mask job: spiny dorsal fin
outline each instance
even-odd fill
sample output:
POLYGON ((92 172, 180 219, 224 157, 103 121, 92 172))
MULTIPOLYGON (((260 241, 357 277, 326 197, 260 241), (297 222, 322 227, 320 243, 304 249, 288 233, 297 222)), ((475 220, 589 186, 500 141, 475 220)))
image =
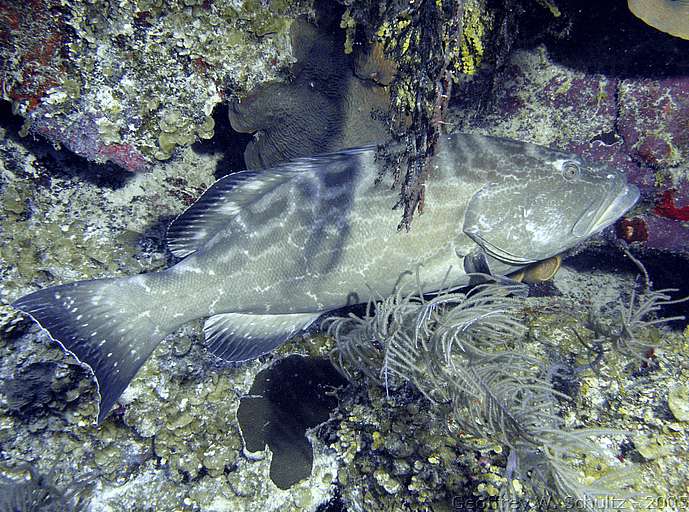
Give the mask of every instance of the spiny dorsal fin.
POLYGON ((198 200, 174 220, 168 228, 166 237, 168 246, 173 254, 179 257, 184 257, 192 253, 205 243, 235 215, 246 201, 251 199, 257 194, 262 194, 285 179, 287 173, 244 171, 221 178, 208 188, 198 200))
POLYGON ((210 317, 204 324, 204 333, 210 351, 223 360, 235 362, 250 360, 270 352, 299 332, 309 327, 323 312, 306 313, 271 315, 262 315, 231 313, 221 314, 210 317))
POLYGON ((167 232, 167 243, 172 253, 179 257, 184 257, 194 252, 207 242, 247 205, 298 175, 322 176, 329 173, 342 171, 342 164, 352 163, 353 159, 366 152, 375 151, 375 145, 359 148, 354 148, 314 157, 300 158, 272 168, 260 171, 244 171, 229 175, 217 181, 192 205, 171 223, 167 232))

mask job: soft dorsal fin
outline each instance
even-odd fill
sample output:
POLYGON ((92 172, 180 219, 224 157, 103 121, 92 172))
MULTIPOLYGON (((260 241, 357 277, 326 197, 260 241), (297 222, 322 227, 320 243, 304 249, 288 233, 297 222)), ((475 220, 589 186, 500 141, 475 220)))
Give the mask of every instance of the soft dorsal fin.
POLYGON ((284 181, 289 173, 285 172, 272 172, 242 171, 222 178, 217 181, 206 190, 199 199, 173 221, 168 228, 166 237, 168 246, 173 254, 179 257, 184 257, 194 252, 223 227, 238 213, 243 204, 266 192, 284 181))
POLYGON ((305 330, 317 319, 321 316, 322 312, 304 313, 269 315, 230 313, 215 315, 209 318, 204 325, 204 332, 208 345, 209 350, 218 357, 226 361, 237 362, 250 360, 270 352, 301 331, 305 330))
POLYGON ((308 175, 325 180, 330 175, 351 171, 352 165, 361 154, 374 151, 376 146, 358 147, 320 156, 297 159, 267 170, 255 171, 243 171, 229 175, 217 181, 207 189, 199 199, 172 222, 167 231, 167 244, 173 254, 179 257, 188 256, 206 243, 248 204, 275 189, 297 175, 304 177, 308 175))

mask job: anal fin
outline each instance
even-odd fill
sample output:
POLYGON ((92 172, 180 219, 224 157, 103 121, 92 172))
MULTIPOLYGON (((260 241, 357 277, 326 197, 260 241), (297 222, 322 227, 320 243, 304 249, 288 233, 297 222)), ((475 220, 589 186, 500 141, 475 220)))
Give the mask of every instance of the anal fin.
POLYGON ((228 313, 211 316, 205 323, 204 330, 208 349, 215 355, 224 360, 234 362, 245 361, 253 359, 270 352, 299 332, 309 327, 322 313, 308 313, 265 315, 234 313, 228 313))

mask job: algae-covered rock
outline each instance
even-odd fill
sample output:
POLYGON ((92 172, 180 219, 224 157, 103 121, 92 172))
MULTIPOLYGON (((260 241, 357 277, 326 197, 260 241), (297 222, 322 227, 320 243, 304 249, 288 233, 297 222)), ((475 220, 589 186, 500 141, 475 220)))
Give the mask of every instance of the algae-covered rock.
POLYGON ((668 405, 672 413, 677 420, 685 422, 689 422, 689 387, 685 386, 676 386, 668 393, 668 405))
POLYGON ((634 437, 634 444, 640 454, 647 460, 654 460, 668 455, 672 453, 672 446, 665 441, 662 436, 652 435, 645 435, 641 434, 634 437))
POLYGON ((187 146, 200 138, 209 139, 213 133, 211 112, 224 99, 227 89, 239 94, 262 82, 281 77, 286 66, 294 60, 288 35, 291 23, 299 15, 311 12, 310 0, 192 2, 179 0, 121 2, 40 0, 25 4, 4 3, 0 8, 3 23, 0 29, 0 59, 6 64, 0 72, 4 99, 12 101, 14 110, 25 119, 24 133, 40 134, 56 145, 62 145, 94 162, 110 161, 130 171, 146 170, 153 162, 169 158, 177 146, 187 146), (168 122, 172 111, 178 116, 174 123, 168 122))

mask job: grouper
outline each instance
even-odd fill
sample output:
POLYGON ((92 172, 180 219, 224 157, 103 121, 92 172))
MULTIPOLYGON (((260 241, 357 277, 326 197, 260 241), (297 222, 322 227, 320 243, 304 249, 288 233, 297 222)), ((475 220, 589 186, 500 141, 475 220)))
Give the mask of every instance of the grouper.
POLYGON ((432 170, 425 192, 425 208, 408 231, 398 230, 399 212, 393 209, 399 194, 386 182, 375 184, 381 164, 376 146, 350 149, 314 157, 295 160, 267 170, 237 172, 220 179, 170 225, 167 235, 168 248, 182 260, 166 270, 127 277, 81 281, 40 290, 16 300, 12 306, 31 316, 59 344, 95 374, 101 399, 98 420, 99 424, 163 337, 191 320, 205 318, 204 331, 209 350, 226 361, 245 361, 266 354, 313 324, 324 312, 393 293, 402 273, 418 272, 424 292, 467 284, 470 271, 502 276, 561 253, 613 223, 639 199, 639 189, 627 183, 624 173, 583 160, 576 155, 518 141, 477 135, 455 134, 441 137, 430 163, 432 170))

